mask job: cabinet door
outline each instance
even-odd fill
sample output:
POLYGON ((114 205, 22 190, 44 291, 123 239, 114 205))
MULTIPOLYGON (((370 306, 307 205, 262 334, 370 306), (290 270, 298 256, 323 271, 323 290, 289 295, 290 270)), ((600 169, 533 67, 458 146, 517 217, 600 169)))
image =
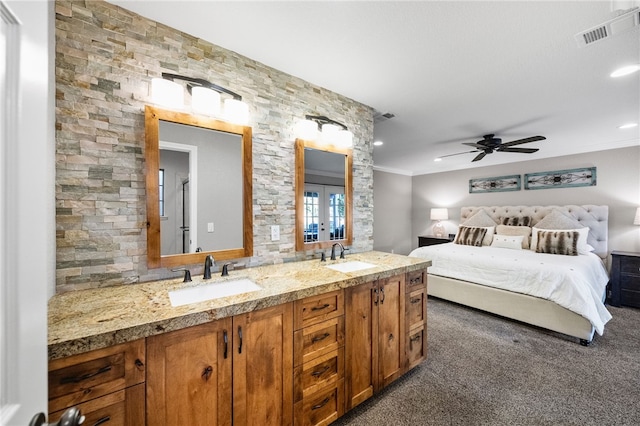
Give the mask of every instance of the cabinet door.
POLYGON ((233 317, 234 340, 233 353, 233 409, 234 425, 291 425, 293 421, 293 311, 291 302, 233 317))
POLYGON ((379 296, 377 284, 373 282, 345 289, 345 326, 346 330, 345 349, 345 360, 346 410, 351 409, 372 396, 374 392, 377 369, 377 338, 378 332, 377 311, 376 307, 379 302, 379 296))
POLYGON ((232 366, 231 327, 231 318, 224 319, 147 338, 147 424, 172 426, 180 424, 197 425, 231 425, 231 370, 232 366))
POLYGON ((384 387, 402 375, 405 364, 405 276, 403 274, 378 281, 379 294, 378 313, 378 336, 379 360, 378 364, 379 386, 376 391, 384 387))

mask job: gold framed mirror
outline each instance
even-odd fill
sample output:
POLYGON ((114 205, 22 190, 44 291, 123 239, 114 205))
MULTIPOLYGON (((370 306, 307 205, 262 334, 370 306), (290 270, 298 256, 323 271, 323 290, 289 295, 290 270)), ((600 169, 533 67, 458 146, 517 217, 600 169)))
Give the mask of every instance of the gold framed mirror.
POLYGON ((149 268, 167 268, 204 262, 206 256, 212 254, 217 261, 253 256, 252 167, 252 127, 232 124, 207 117, 145 106, 145 152, 147 224, 147 264, 149 268))
POLYGON ((353 232, 352 207, 353 198, 352 177, 352 150, 333 146, 329 146, 296 138, 295 147, 295 160, 296 166, 295 177, 296 241, 296 250, 300 251, 331 247, 334 243, 339 242, 345 245, 351 245, 353 232))

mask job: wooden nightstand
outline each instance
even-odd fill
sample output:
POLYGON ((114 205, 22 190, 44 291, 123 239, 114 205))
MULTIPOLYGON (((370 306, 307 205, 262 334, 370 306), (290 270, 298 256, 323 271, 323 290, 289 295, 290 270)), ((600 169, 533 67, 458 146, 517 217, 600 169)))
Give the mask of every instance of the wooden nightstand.
POLYGON ((612 263, 610 283, 610 305, 615 306, 626 305, 640 308, 640 253, 628 252, 612 251, 612 263))
POLYGON ((430 236, 418 236, 418 247, 428 246, 433 245, 447 243, 452 241, 448 239, 430 236))

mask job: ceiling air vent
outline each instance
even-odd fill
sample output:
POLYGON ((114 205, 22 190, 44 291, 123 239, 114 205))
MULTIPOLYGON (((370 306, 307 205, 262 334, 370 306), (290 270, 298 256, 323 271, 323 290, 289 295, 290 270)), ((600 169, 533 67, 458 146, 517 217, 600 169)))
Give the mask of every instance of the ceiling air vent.
POLYGON ((387 120, 395 117, 396 116, 392 113, 388 112, 386 113, 382 113, 378 111, 374 111, 374 124, 376 124, 387 120))
POLYGON ((640 25, 640 8, 635 8, 624 13, 617 17, 602 24, 577 34, 574 35, 579 47, 584 47, 594 43, 611 37, 620 33, 631 29, 640 25))

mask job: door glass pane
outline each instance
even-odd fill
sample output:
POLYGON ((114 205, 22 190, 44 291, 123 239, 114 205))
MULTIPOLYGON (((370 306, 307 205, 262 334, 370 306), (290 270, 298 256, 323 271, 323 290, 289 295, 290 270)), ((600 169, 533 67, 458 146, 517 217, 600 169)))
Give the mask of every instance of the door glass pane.
POLYGON ((320 193, 313 191, 305 191, 304 196, 304 241, 307 242, 318 241, 319 224, 320 218, 319 219, 320 209, 320 193))
POLYGON ((337 240, 344 239, 345 223, 345 197, 344 193, 330 193, 329 198, 329 216, 330 236, 330 240, 337 240))

